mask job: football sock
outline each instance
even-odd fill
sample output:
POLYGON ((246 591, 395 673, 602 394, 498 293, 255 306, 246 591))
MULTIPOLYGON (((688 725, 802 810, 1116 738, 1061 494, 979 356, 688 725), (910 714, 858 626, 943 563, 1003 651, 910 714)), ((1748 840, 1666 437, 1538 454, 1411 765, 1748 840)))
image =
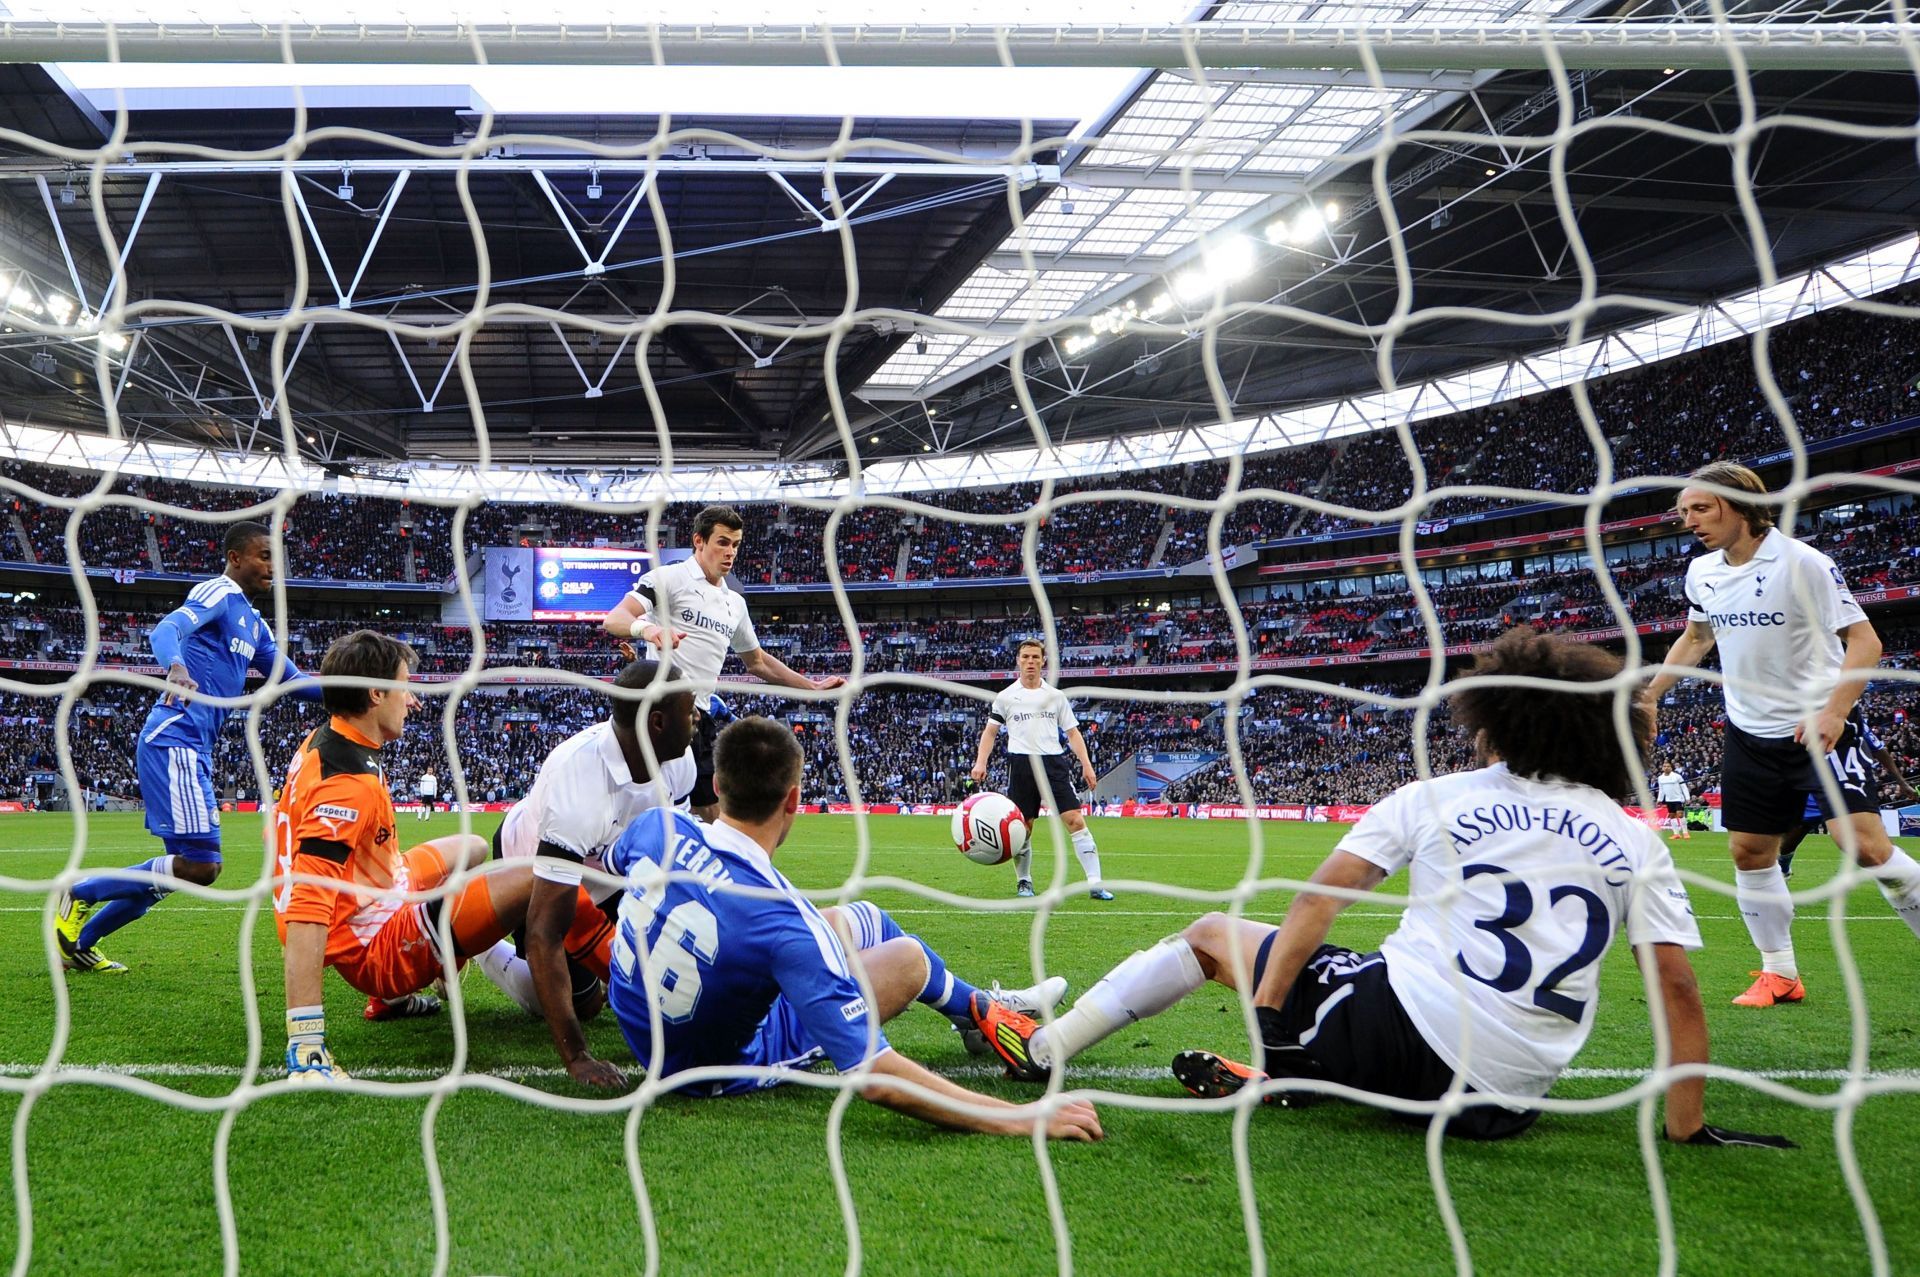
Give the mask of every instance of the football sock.
MULTIPOLYGON (((101 875, 74 885, 73 892, 76 899, 90 899, 99 906, 90 914, 78 937, 77 948, 88 949, 95 947, 102 939, 143 916, 171 892, 170 888, 108 875, 101 875), (85 887, 90 894, 81 894, 85 887)), ((153 858, 129 868, 165 875, 171 875, 175 857, 169 854, 153 858)))
POLYGON ((102 939, 141 917, 153 908, 166 893, 159 893, 143 888, 143 894, 138 897, 113 899, 100 906, 89 916, 78 937, 77 947, 83 949, 95 948, 102 939))
POLYGON ((1189 942, 1178 935, 1129 956, 1079 998, 1072 1009, 1038 1031, 1029 1042, 1029 1052, 1034 1061, 1047 1067, 1062 1063, 1134 1021, 1142 1020, 1168 1009, 1207 981, 1189 942))
POLYGON ((1071 840, 1074 852, 1080 863, 1089 883, 1097 887, 1101 883, 1102 874, 1098 850, 1092 833, 1089 829, 1083 828, 1073 834, 1071 840))
POLYGON ((916 999, 958 1022, 971 1023, 968 1007, 976 987, 952 974, 938 953, 920 937, 904 931, 890 915, 870 902, 858 901, 841 908, 840 913, 854 936, 857 949, 864 951, 897 938, 908 938, 920 945, 928 964, 928 979, 916 999))
POLYGON ((1032 879, 1031 867, 1033 855, 1031 845, 1026 849, 1021 851, 1014 858, 1018 880, 1031 883, 1032 879))
MULTIPOLYGON (((120 877, 117 873, 107 873, 86 878, 74 884, 69 892, 75 899, 95 904, 110 901, 148 897, 152 903, 169 890, 149 883, 120 877)), ((165 854, 129 867, 132 871, 144 871, 163 876, 171 876, 175 860, 173 855, 165 854)))
POLYGON ((1905 850, 1895 847, 1889 859, 1875 871, 1880 890, 1895 911, 1916 935, 1920 937, 1920 865, 1905 850))
POLYGON ((1762 956, 1764 971, 1791 979, 1798 978, 1791 935, 1794 907, 1784 878, 1778 864, 1759 870, 1736 870, 1736 900, 1752 939, 1762 956))
POLYGON ((529 964, 516 950, 513 939, 503 939, 481 954, 475 960, 492 983, 531 1016, 539 1016, 543 1014, 529 964))

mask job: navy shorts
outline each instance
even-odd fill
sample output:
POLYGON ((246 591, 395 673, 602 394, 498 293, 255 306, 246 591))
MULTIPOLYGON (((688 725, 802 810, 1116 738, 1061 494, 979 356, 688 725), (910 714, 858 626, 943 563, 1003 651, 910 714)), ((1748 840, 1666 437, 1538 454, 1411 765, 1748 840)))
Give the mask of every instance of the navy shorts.
POLYGON ((1010 769, 1009 797, 1030 824, 1036 821, 1044 802, 1056 813, 1080 810, 1082 805, 1074 786, 1074 779, 1066 753, 1036 756, 1009 752, 1008 758, 1010 769), (1050 795, 1042 789, 1034 774, 1033 762, 1036 757, 1041 761, 1050 795))
MULTIPOLYGON (((1727 831, 1777 836, 1805 822, 1810 810, 1816 819, 1828 819, 1835 815, 1807 747, 1791 738, 1756 737, 1728 722, 1722 764, 1722 820, 1727 831)), ((1879 810, 1877 765, 1864 746, 1860 711, 1856 705, 1826 761, 1848 813, 1877 814, 1879 810)))
MULTIPOLYGON (((1390 984, 1386 959, 1379 953, 1362 954, 1334 945, 1322 945, 1307 962, 1278 1015, 1286 1040, 1279 1051, 1269 1042, 1265 1069, 1271 1077, 1315 1078, 1402 1099, 1429 1101, 1439 1099, 1454 1083, 1454 1070, 1436 1054, 1407 1015, 1390 984)), ((1484 1103, 1464 1110, 1447 1123, 1448 1136, 1490 1140, 1511 1137, 1528 1129, 1538 1117, 1538 1110, 1517 1111, 1484 1103)), ((1277 929, 1259 946, 1254 965, 1255 988, 1264 972, 1277 929)), ((1394 1112, 1395 1119, 1425 1127, 1428 1116, 1394 1112)))

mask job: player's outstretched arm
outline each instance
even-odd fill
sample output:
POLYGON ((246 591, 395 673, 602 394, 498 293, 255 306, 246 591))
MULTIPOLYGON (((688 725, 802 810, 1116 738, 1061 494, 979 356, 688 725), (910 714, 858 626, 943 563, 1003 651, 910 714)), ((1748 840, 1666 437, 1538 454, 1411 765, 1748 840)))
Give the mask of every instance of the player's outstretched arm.
MULTIPOLYGON (((1660 943, 1643 946, 1637 951, 1643 963, 1651 963, 1666 1015, 1674 1064, 1705 1064, 1708 1059, 1708 1038, 1705 1015, 1693 969, 1684 949, 1675 944, 1660 943)), ((1793 1142, 1781 1136, 1755 1134, 1708 1126, 1704 1119, 1704 1078, 1693 1076, 1673 1081, 1666 1096, 1665 1131, 1669 1141, 1693 1144, 1794 1148, 1793 1142)))
MULTIPOLYGON (((1687 628, 1669 649, 1662 664, 1671 667, 1698 667, 1716 644, 1711 623, 1690 619, 1687 628)), ((1675 671, 1669 670, 1656 676, 1649 686, 1647 695, 1656 706, 1663 695, 1681 679, 1682 675, 1675 671)))
POLYGON ((318 680, 300 670, 291 659, 279 651, 271 627, 266 627, 250 665, 265 678, 277 677, 291 686, 287 694, 298 699, 314 702, 322 701, 323 690, 318 680))
MULTIPOLYGON (((891 1048, 874 1059, 869 1069, 874 1077, 862 1091, 863 1098, 903 1114, 945 1128, 1006 1136, 1031 1137, 1035 1115, 1034 1105, 1017 1106, 997 1098, 980 1095, 930 1071, 891 1048), (950 1109, 930 1097, 888 1083, 892 1080, 905 1081, 955 1101, 1005 1112, 1006 1116, 980 1116, 950 1109)), ((1046 1132, 1049 1139, 1092 1141, 1105 1138, 1093 1104, 1078 1100, 1065 1103, 1047 1119, 1046 1132)))
MULTIPOLYGON (((1264 1021, 1278 1012, 1307 961, 1325 940, 1336 917, 1352 902, 1347 899, 1304 889, 1294 897, 1280 926, 1261 984, 1252 992, 1257 1017, 1264 1021)), ((1309 880, 1313 884, 1355 891, 1370 891, 1386 878, 1385 870, 1368 860, 1338 849, 1330 854, 1309 880)))
POLYGON ((1893 752, 1886 744, 1880 743, 1871 751, 1880 768, 1893 780, 1896 786, 1910 803, 1920 803, 1920 792, 1903 773, 1893 752))
POLYGON ((602 623, 603 630, 610 636, 618 640, 636 639, 664 651, 670 649, 686 636, 683 631, 671 631, 656 623, 646 602, 638 594, 630 593, 615 608, 604 616, 602 623))
POLYGON ((756 648, 740 654, 742 663, 748 673, 767 683, 799 689, 824 691, 839 688, 845 684, 845 679, 839 675, 818 679, 810 678, 795 671, 763 648, 756 648))
POLYGON ((573 1008, 572 985, 563 944, 579 897, 578 887, 534 876, 526 919, 527 959, 541 1007, 557 1051, 572 1080, 581 1084, 606 1089, 624 1089, 627 1080, 619 1067, 591 1056, 584 1033, 573 1008))

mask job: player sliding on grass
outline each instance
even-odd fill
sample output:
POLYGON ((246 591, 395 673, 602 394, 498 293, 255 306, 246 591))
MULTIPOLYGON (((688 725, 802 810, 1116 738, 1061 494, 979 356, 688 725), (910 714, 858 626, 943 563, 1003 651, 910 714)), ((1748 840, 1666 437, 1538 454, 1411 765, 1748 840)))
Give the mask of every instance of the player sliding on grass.
MULTIPOLYGON (((712 826, 664 808, 639 814, 607 856, 608 869, 628 879, 615 946, 610 1003, 636 1059, 659 1079, 688 1074, 679 1089, 702 1097, 737 1094, 780 1084, 826 1059, 843 1072, 867 1066, 864 1098, 934 1124, 979 1132, 1027 1136, 1039 1120, 1052 1138, 1092 1140, 1103 1134, 1093 1105, 1073 1100, 1044 1118, 1032 1110, 969 1091, 906 1058, 890 1046, 879 1026, 919 1000, 954 1018, 991 998, 954 977, 936 953, 867 901, 821 913, 770 862, 792 828, 800 801, 803 753, 788 727, 757 716, 736 722, 719 735, 713 756, 721 816, 712 826), (858 964, 877 999, 871 1007, 853 973, 858 964), (986 1115, 957 1112, 940 1099, 990 1110, 986 1115)), ((1065 983, 1055 978, 1022 999, 1056 999, 1065 983)))
MULTIPOLYGON (((487 842, 474 835, 449 835, 399 853, 393 804, 379 757, 381 746, 400 739, 414 696, 403 688, 327 687, 323 699, 331 720, 308 735, 291 762, 274 817, 275 915, 284 950, 288 1038, 286 1065, 291 1080, 308 1081, 345 1077, 327 1049, 322 1001, 324 968, 332 965, 354 989, 368 995, 367 1018, 437 1012, 438 1002, 418 992, 469 957, 486 951, 523 922, 532 880, 530 865, 472 880, 457 894, 420 902, 403 901, 400 893, 429 891, 459 869, 477 868, 487 860, 487 842), (442 955, 438 922, 441 912, 449 912, 454 952, 442 955), (322 881, 294 881, 292 875, 316 877, 322 881)), ((364 629, 332 642, 323 659, 320 674, 407 682, 416 656, 407 644, 364 629)))
MULTIPOLYGON (((1264 1050, 1264 1073, 1203 1051, 1182 1052, 1172 1063, 1176 1076, 1194 1094, 1213 1098, 1268 1079, 1314 1079, 1407 1100, 1434 1101, 1454 1083, 1515 1102, 1473 1104, 1447 1122, 1451 1135, 1494 1140, 1522 1133, 1539 1115, 1526 1101, 1545 1095, 1582 1046, 1594 1021, 1601 958, 1622 927, 1662 997, 1675 1065, 1707 1061, 1706 1021, 1686 950, 1701 945, 1688 900, 1661 839, 1617 805, 1631 787, 1632 770, 1614 730, 1611 694, 1484 685, 1479 676, 1521 676, 1594 684, 1618 676, 1623 662, 1598 648, 1521 628, 1492 643, 1452 699, 1453 716, 1488 765, 1404 786, 1371 809, 1313 875, 1313 883, 1358 894, 1409 867, 1411 904, 1378 953, 1363 954, 1325 943, 1331 924, 1350 899, 1308 890, 1297 894, 1279 928, 1216 913, 1121 963, 1045 1029, 1003 1008, 976 1002, 975 1018, 1013 1074, 1033 1080, 1130 1023, 1166 1010, 1210 979, 1251 994, 1264 1050)), ((1667 1091, 1666 1134, 1678 1142, 1791 1147, 1786 1139, 1720 1130, 1703 1122, 1704 1080, 1676 1080, 1667 1091)), ((1631 714, 1635 749, 1643 758, 1653 729, 1651 711, 1641 704, 1631 714)), ((1269 1101, 1298 1104, 1303 1094, 1276 1090, 1269 1101)))
MULTIPOLYGON (((495 857, 533 862, 534 877, 524 931, 524 957, 513 941, 504 940, 480 957, 479 965, 489 978, 529 1013, 544 1016, 569 1077, 583 1085, 623 1088, 627 1079, 618 1067, 589 1053, 575 1002, 597 1007, 608 975, 619 888, 584 879, 583 868, 605 870, 605 852, 643 810, 684 803, 695 784, 693 693, 682 689, 647 705, 634 698, 615 699, 608 718, 566 739, 544 760, 527 795, 509 811, 493 836, 495 857)), ((654 661, 630 661, 615 680, 616 688, 641 692, 662 675, 654 661)))

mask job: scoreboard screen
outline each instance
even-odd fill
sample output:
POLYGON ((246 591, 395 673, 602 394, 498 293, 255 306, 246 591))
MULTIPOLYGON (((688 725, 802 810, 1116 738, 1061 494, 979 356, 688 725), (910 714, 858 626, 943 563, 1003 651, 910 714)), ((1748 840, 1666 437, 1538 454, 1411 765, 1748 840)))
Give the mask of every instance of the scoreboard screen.
POLYGON ((531 620, 538 622, 555 621, 596 621, 615 608, 653 563, 646 551, 604 548, 565 548, 539 547, 534 549, 534 578, 531 620))

